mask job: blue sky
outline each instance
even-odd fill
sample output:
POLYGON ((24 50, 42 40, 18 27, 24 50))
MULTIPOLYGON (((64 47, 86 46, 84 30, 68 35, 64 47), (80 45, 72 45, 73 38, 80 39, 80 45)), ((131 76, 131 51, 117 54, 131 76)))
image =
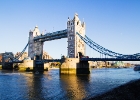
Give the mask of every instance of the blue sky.
MULTIPOLYGON (((32 29, 32 31, 37 24, 41 32, 45 30, 48 32, 56 31, 66 29, 66 23, 69 16, 72 20, 75 13, 78 13, 80 20, 84 20, 86 24, 86 35, 92 39, 93 41, 106 48, 115 52, 126 54, 132 54, 140 52, 140 9, 140 0, 0 0, 0 47, 1 45, 0 53, 7 51, 7 52, 11 52, 15 53, 21 51, 25 46, 28 40, 29 30, 32 29)), ((61 54, 67 55, 67 39, 60 39, 62 40, 57 40, 46 42, 44 44, 44 50, 48 52, 53 58, 60 58, 61 54)), ((88 47, 86 47, 87 50, 86 55, 93 57, 99 57, 99 54, 95 52, 88 47)))

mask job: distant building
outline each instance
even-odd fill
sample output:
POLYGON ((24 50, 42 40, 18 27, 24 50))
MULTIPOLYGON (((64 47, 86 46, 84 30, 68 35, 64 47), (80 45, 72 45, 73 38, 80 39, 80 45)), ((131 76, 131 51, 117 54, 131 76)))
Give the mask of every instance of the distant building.
MULTIPOLYGON (((19 59, 19 60, 23 60, 24 58, 28 57, 28 53, 26 52, 24 52, 19 59)), ((15 57, 16 59, 19 55, 20 57, 21 52, 17 52, 15 55, 15 57)))
POLYGON ((125 67, 131 67, 133 65, 130 63, 124 63, 125 65, 125 67))
POLYGON ((0 65, 2 62, 2 55, 4 54, 0 53, 0 65))
POLYGON ((89 61, 90 67, 97 68, 107 67, 111 67, 111 63, 107 61, 106 62, 102 61, 94 61, 96 62, 92 61, 89 61))
POLYGON ((3 61, 8 62, 13 60, 14 59, 14 55, 13 52, 6 52, 4 53, 0 53, 0 63, 3 61))
MULTIPOLYGON (((52 59, 52 58, 47 52, 43 51, 43 54, 42 59, 52 59)), ((26 52, 25 51, 19 59, 20 60, 22 60, 28 58, 28 53, 26 52)), ((21 52, 17 52, 15 55, 15 57, 18 57, 19 56, 21 52)))
POLYGON ((42 59, 53 59, 47 52, 43 51, 43 55, 42 59))
POLYGON ((124 67, 125 66, 124 62, 120 61, 116 61, 114 64, 114 66, 124 67))

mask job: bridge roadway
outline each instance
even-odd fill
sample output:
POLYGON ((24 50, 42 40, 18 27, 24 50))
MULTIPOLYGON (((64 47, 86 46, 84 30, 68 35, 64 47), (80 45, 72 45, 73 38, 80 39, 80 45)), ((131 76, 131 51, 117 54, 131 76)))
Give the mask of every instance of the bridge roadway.
MULTIPOLYGON (((80 58, 80 61, 140 61, 140 59, 130 59, 126 58, 128 59, 124 58, 80 58)), ((54 62, 61 62, 61 59, 45 59, 43 60, 36 60, 36 63, 41 63, 54 62)))
POLYGON ((41 42, 55 40, 56 39, 67 38, 67 29, 63 30, 50 33, 47 33, 43 35, 42 34, 38 36, 34 37, 34 41, 41 41, 41 42))
MULTIPOLYGON (((80 61, 140 61, 140 59, 130 59, 126 58, 128 59, 124 58, 80 58, 80 61)), ((39 64, 51 62, 61 62, 61 59, 45 59, 43 60, 38 60, 34 61, 37 63, 35 64, 39 64)), ((15 63, 23 63, 23 61, 14 61, 12 62, 4 62, 8 64, 15 63)))
POLYGON ((35 64, 39 64, 51 62, 61 62, 61 59, 44 59, 42 60, 38 60, 34 61, 37 63, 35 64))
POLYGON ((10 63, 8 64, 13 63, 23 63, 23 60, 16 60, 18 61, 6 62, 4 63, 10 63))
POLYGON ((137 58, 133 59, 135 58, 81 58, 80 61, 140 61, 140 59, 135 59, 137 58))

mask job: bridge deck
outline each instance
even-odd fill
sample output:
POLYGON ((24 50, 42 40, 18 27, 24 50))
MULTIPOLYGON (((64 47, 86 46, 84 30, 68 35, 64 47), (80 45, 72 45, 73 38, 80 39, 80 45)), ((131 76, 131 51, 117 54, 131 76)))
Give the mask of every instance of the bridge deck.
POLYGON ((130 59, 126 58, 128 59, 124 58, 81 58, 80 61, 140 61, 140 59, 130 59))
POLYGON ((41 42, 55 40, 56 39, 67 38, 67 29, 64 30, 58 31, 50 33, 47 33, 43 35, 42 34, 38 36, 37 35, 34 39, 34 41, 43 41, 41 42))
MULTIPOLYGON (((140 59, 131 59, 117 58, 80 58, 80 61, 140 61, 140 59)), ((36 60, 37 63, 41 62, 45 63, 50 62, 61 62, 61 59, 46 59, 42 60, 36 60)))
POLYGON ((4 62, 7 63, 23 63, 23 61, 13 61, 11 62, 4 62))
POLYGON ((42 63, 55 62, 61 62, 61 59, 44 59, 42 60, 36 60, 36 64, 42 63))

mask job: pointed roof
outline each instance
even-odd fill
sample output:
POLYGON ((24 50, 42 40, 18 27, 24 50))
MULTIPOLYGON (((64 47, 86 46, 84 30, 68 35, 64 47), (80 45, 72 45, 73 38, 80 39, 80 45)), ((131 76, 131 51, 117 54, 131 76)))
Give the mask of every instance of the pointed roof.
POLYGON ((79 18, 77 13, 75 13, 73 20, 75 21, 79 21, 79 18))

